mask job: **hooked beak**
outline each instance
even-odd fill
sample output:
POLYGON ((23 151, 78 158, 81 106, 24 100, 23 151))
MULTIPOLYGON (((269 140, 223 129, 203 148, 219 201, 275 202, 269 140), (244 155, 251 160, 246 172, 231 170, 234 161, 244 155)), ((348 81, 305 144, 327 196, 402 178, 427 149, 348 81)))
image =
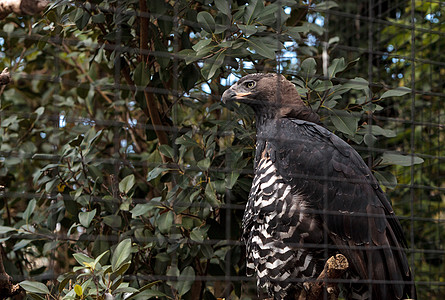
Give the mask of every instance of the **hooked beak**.
POLYGON ((252 94, 250 92, 238 93, 237 93, 232 90, 232 88, 230 88, 224 92, 222 96, 222 102, 225 103, 229 102, 230 101, 243 99, 243 98, 252 94))

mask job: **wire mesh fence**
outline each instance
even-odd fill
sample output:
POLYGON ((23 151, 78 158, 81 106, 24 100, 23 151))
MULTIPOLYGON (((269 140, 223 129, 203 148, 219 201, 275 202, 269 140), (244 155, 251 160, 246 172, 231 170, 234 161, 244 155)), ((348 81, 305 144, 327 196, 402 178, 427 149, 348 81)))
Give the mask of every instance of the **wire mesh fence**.
MULTIPOLYGON (((255 172, 255 150, 257 142, 255 112, 247 104, 221 103, 223 92, 247 73, 280 73, 292 82, 305 104, 321 117, 321 125, 340 137, 360 154, 390 200, 407 241, 406 252, 419 298, 441 299, 445 296, 444 265, 445 218, 444 211, 444 85, 444 4, 439 1, 386 1, 370 0, 358 2, 261 0, 110 1, 60 1, 49 3, 43 14, 28 15, 8 14, 0 22, 0 68, 9 68, 12 82, 1 86, 0 198, 2 203, 1 246, 5 271, 31 295, 48 299, 83 299, 109 296, 115 299, 148 299, 152 297, 175 299, 252 299, 268 297, 264 290, 257 293, 256 277, 246 276, 246 247, 242 239, 242 220, 255 172)), ((317 244, 289 242, 288 247, 323 250, 325 259, 340 251, 324 229, 324 242, 317 244)), ((312 208, 303 212, 310 214, 335 217, 343 212, 312 208)), ((398 280, 381 281, 355 277, 354 282, 376 285, 398 284, 398 280)), ((314 176, 306 180, 326 186, 339 180, 326 176, 314 176)), ((282 145, 297 145, 302 140, 297 136, 288 136, 282 145)), ((315 278, 286 278, 296 287, 315 278)), ((332 281, 347 288, 353 278, 345 276, 332 281)), ((380 219, 381 215, 356 211, 356 217, 380 219)), ((359 250, 367 245, 356 244, 342 248, 359 250)), ((360 235, 364 228, 353 228, 360 235)))

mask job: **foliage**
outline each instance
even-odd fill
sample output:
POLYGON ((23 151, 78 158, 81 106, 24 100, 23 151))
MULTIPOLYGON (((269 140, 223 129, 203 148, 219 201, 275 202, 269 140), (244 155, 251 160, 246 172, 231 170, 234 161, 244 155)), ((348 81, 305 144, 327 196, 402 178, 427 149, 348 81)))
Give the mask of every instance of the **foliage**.
MULTIPOLYGON (((221 106, 220 96, 232 78, 254 71, 269 72, 281 70, 292 79, 304 100, 322 115, 324 124, 367 154, 378 179, 388 187, 394 188, 397 180, 388 170, 388 165, 397 164, 404 166, 421 163, 421 158, 386 152, 377 147, 382 140, 393 139, 395 143, 405 133, 368 122, 372 116, 382 110, 387 100, 407 94, 407 89, 376 89, 363 77, 348 75, 358 60, 332 59, 323 70, 322 45, 316 42, 326 31, 309 18, 337 5, 331 1, 302 4, 289 0, 276 2, 207 0, 155 1, 110 1, 59 1, 52 4, 41 18, 10 16, 3 21, 0 46, 5 54, 0 67, 9 67, 14 73, 14 82, 1 92, 0 179, 6 189, 2 197, 4 218, 0 231, 10 261, 6 265, 7 272, 15 278, 23 276, 22 287, 36 298, 77 299, 108 299, 110 294, 118 300, 131 293, 130 299, 157 297, 193 299, 240 298, 255 295, 254 283, 231 279, 245 276, 244 250, 240 238, 240 227, 244 206, 250 189, 254 133, 252 113, 244 106, 234 107, 234 113, 221 106), (291 51, 296 59, 287 56, 291 51)), ((332 35, 329 45, 337 43, 339 39, 332 35)))
MULTIPOLYGON (((421 169, 414 169, 412 173, 399 168, 396 171, 403 188, 399 189, 397 196, 403 203, 410 199, 415 199, 411 209, 415 211, 415 219, 405 225, 411 227, 413 243, 416 249, 424 249, 413 254, 414 258, 416 274, 419 281, 444 282, 443 270, 445 263, 443 256, 443 242, 445 238, 443 208, 445 204, 443 175, 445 171, 445 167, 443 163, 443 144, 445 140, 443 132, 443 117, 445 110, 442 99, 444 91, 443 79, 444 69, 440 65, 444 58, 443 49, 445 42, 439 35, 444 29, 444 12, 438 3, 427 4, 416 0, 414 5, 403 6, 399 16, 394 16, 391 20, 395 25, 386 27, 383 32, 387 42, 388 57, 386 59, 386 65, 391 61, 391 72, 387 75, 398 80, 399 84, 411 87, 417 91, 409 102, 396 104, 399 118, 409 118, 414 120, 417 124, 405 124, 405 133, 398 136, 396 142, 401 149, 412 149, 424 155, 425 161, 421 169), (411 23, 414 15, 416 31, 400 29, 411 23), (409 189, 410 184, 424 188, 409 189), (435 221, 424 221, 434 217, 435 221)), ((419 286, 420 298, 428 298, 439 299, 445 297, 445 289, 441 287, 419 286)), ((406 205, 403 210, 408 211, 406 205)))

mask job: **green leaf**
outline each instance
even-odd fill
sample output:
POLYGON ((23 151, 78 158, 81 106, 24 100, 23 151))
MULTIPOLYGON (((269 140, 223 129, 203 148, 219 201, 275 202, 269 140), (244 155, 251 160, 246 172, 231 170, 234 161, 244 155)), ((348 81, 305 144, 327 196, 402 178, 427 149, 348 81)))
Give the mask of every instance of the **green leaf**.
POLYGON ((105 23, 106 19, 105 20, 105 15, 101 13, 102 14, 93 15, 92 17, 92 21, 95 23, 105 23))
POLYGON ((313 86, 313 90, 318 92, 322 92, 331 89, 333 86, 332 82, 328 80, 320 81, 322 80, 317 80, 315 84, 313 86))
POLYGON ((178 57, 185 60, 185 61, 187 65, 201 58, 195 54, 198 54, 192 49, 184 49, 177 53, 177 55, 178 57))
POLYGON ((85 265, 90 264, 94 263, 94 259, 82 253, 74 253, 73 256, 78 263, 83 266, 87 266, 85 265))
POLYGON ((12 227, 4 226, 0 226, 0 234, 2 234, 13 231, 17 231, 18 230, 12 227))
POLYGON ((405 95, 409 93, 411 93, 411 89, 410 89, 406 87, 400 87, 400 88, 389 90, 383 93, 381 97, 380 98, 396 97, 405 95))
POLYGON ((372 134, 367 133, 364 135, 364 139, 363 139, 366 145, 371 146, 373 146, 377 140, 377 138, 372 134))
POLYGON ((307 81, 309 81, 315 75, 316 71, 316 63, 315 59, 311 57, 306 59, 301 63, 301 67, 302 77, 307 81))
POLYGON ((76 284, 74 287, 74 290, 77 296, 80 296, 78 297, 82 296, 83 292, 82 287, 80 285, 76 284))
POLYGON ((396 136, 396 134, 393 130, 381 128, 380 126, 376 125, 363 125, 359 132, 360 133, 371 133, 376 136, 382 135, 383 136, 391 138, 396 136))
POLYGON ((316 6, 317 11, 318 9, 322 10, 326 10, 330 9, 334 7, 338 7, 338 4, 334 1, 325 1, 317 5, 316 6))
POLYGON ((338 43, 340 40, 341 39, 337 36, 330 38, 328 42, 329 45, 331 45, 335 43, 338 43))
POLYGON ((214 33, 215 29, 215 20, 214 20, 212 15, 209 13, 205 11, 200 11, 197 16, 197 20, 200 25, 203 29, 204 30, 209 33, 214 33))
POLYGON ((172 299, 165 294, 160 291, 148 289, 145 290, 137 294, 135 294, 126 299, 129 300, 145 300, 153 298, 158 299, 172 299))
POLYGON ((28 292, 33 293, 41 294, 45 294, 49 295, 50 294, 49 290, 45 284, 38 282, 30 281, 26 280, 19 283, 19 284, 22 288, 28 292))
POLYGON ((199 161, 197 164, 198 168, 202 170, 203 171, 207 171, 211 164, 210 157, 209 159, 208 157, 204 159, 199 161))
POLYGON ((199 243, 203 242, 206 235, 207 230, 206 230, 202 228, 195 228, 191 231, 190 236, 191 240, 192 240, 199 243))
POLYGON ((263 0, 250 0, 248 4, 245 9, 244 16, 243 15, 244 24, 249 25, 253 23, 254 19, 258 17, 258 16, 264 9, 264 7, 263 0))
POLYGON ((184 145, 188 147, 193 147, 198 146, 198 143, 193 139, 185 134, 183 136, 179 137, 175 140, 175 143, 180 145, 184 145))
POLYGON ((102 173, 97 166, 90 164, 87 167, 91 177, 96 181, 98 181, 100 184, 103 180, 103 176, 102 173))
POLYGON ((345 89, 365 90, 367 90, 369 86, 369 82, 368 81, 364 79, 359 77, 355 77, 355 78, 350 80, 342 86, 345 89))
POLYGON ((206 186, 205 191, 206 201, 214 207, 218 207, 220 204, 220 203, 216 195, 216 193, 215 189, 212 185, 212 183, 208 183, 206 186))
POLYGON ((286 32, 289 36, 298 41, 299 40, 301 39, 300 33, 303 33, 303 28, 300 26, 296 27, 291 27, 287 28, 286 32))
POLYGON ((342 71, 346 69, 346 66, 344 58, 337 58, 333 60, 331 64, 328 68, 328 74, 329 78, 334 78, 337 73, 342 71))
POLYGON ((192 197, 188 191, 185 190, 181 192, 176 198, 173 205, 174 212, 177 214, 181 213, 191 206, 192 197))
POLYGON ((406 166, 410 166, 423 163, 424 161, 423 159, 414 155, 404 155, 396 153, 385 152, 382 157, 382 159, 381 164, 386 165, 395 165, 406 166))
POLYGON ((157 222, 158 228, 160 232, 164 234, 168 233, 174 222, 174 215, 172 211, 168 211, 164 213, 163 213, 158 217, 157 222))
POLYGON ((131 260, 130 262, 126 262, 121 265, 116 271, 112 272, 112 276, 113 275, 117 276, 122 275, 127 271, 131 264, 131 260))
POLYGON ((148 203, 143 203, 145 204, 136 204, 134 208, 130 211, 132 214, 132 218, 136 218, 145 214, 149 211, 153 209, 153 205, 152 205, 148 203))
POLYGON ((97 257, 96 257, 94 261, 94 265, 97 265, 103 257, 109 253, 109 250, 106 250, 106 251, 102 253, 97 257))
POLYGON ((256 26, 254 25, 248 25, 236 24, 239 29, 247 36, 249 36, 256 33, 258 31, 256 26))
POLYGON ((342 132, 351 136, 354 136, 357 130, 359 117, 355 117, 350 113, 346 111, 342 111, 341 114, 334 111, 334 114, 331 115, 330 118, 332 122, 336 129, 342 132))
POLYGON ((132 247, 131 239, 128 238, 120 242, 115 249, 113 254, 111 258, 111 263, 113 272, 119 269, 119 267, 125 263, 129 257, 131 253, 131 245, 132 247))
POLYGON ((375 171, 374 174, 379 183, 391 189, 394 189, 397 185, 397 179, 395 175, 390 172, 384 171, 375 171))
POLYGON ((315 32, 318 35, 322 35, 325 30, 324 28, 314 23, 305 22, 302 24, 304 24, 303 26, 307 27, 308 32, 311 31, 315 32))
POLYGON ((212 39, 200 39, 193 47, 192 45, 192 49, 196 51, 197 52, 201 50, 203 48, 209 45, 212 41, 212 39))
POLYGON ((159 150, 161 153, 163 155, 167 157, 172 158, 174 157, 174 151, 172 147, 166 144, 163 144, 159 146, 159 150))
POLYGON ((119 191, 126 194, 132 189, 135 184, 135 177, 132 173, 121 180, 119 184, 119 191))
POLYGON ((160 167, 156 167, 150 171, 147 175, 147 181, 150 181, 156 178, 163 172, 172 169, 160 167))
POLYGON ((120 228, 122 224, 122 220, 120 216, 118 215, 108 215, 103 217, 103 222, 107 225, 114 228, 120 228))
POLYGON ((225 187, 228 189, 232 189, 235 184, 237 181, 240 174, 236 172, 231 172, 225 179, 225 187))
POLYGON ((201 70, 203 77, 207 80, 211 79, 215 74, 217 70, 221 67, 224 61, 225 56, 224 52, 226 50, 222 50, 215 56, 210 59, 206 60, 204 67, 201 70))
POLYGON ((75 23, 77 27, 79 30, 83 30, 88 23, 91 16, 88 12, 80 8, 77 11, 75 23))
POLYGON ((44 107, 40 107, 36 109, 35 112, 39 117, 44 113, 45 109, 44 107))
POLYGON ((22 218, 28 223, 29 218, 32 214, 35 208, 36 204, 36 199, 32 199, 28 204, 27 208, 26 209, 23 214, 22 218))
POLYGON ((79 218, 80 224, 86 228, 88 228, 96 213, 96 209, 94 209, 94 210, 86 212, 80 212, 78 216, 79 218))
POLYGON ((218 11, 219 11, 225 15, 229 17, 231 17, 230 3, 226 0, 214 0, 214 3, 218 11))
POLYGON ((182 296, 188 292, 191 288, 195 280, 195 272, 193 268, 194 267, 189 266, 185 268, 184 269, 179 276, 178 279, 176 286, 175 286, 180 296, 182 296))
POLYGON ((274 49, 265 44, 264 43, 260 38, 255 37, 251 37, 246 41, 248 42, 248 46, 258 54, 267 58, 271 59, 275 59, 275 53, 274 49))
POLYGON ((149 84, 151 75, 145 63, 141 61, 137 66, 134 71, 133 75, 134 83, 139 87, 144 88, 149 84))

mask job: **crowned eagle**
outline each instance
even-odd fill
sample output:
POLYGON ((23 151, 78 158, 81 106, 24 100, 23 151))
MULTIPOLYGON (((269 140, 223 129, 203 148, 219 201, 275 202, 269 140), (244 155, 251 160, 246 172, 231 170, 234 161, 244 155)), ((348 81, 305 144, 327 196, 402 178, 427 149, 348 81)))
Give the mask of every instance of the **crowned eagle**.
POLYGON ((340 285, 345 299, 403 299, 416 297, 412 274, 404 250, 407 246, 401 226, 393 211, 391 204, 363 159, 350 145, 322 126, 318 115, 305 105, 293 84, 280 74, 250 74, 242 78, 223 93, 222 101, 226 103, 232 101, 244 103, 252 107, 256 117, 257 138, 254 165, 254 177, 243 219, 243 239, 246 243, 247 257, 247 275, 256 277, 259 291, 265 291, 275 299, 295 299, 304 287, 303 283, 317 278, 330 256, 340 253, 347 257, 349 268, 340 285))

